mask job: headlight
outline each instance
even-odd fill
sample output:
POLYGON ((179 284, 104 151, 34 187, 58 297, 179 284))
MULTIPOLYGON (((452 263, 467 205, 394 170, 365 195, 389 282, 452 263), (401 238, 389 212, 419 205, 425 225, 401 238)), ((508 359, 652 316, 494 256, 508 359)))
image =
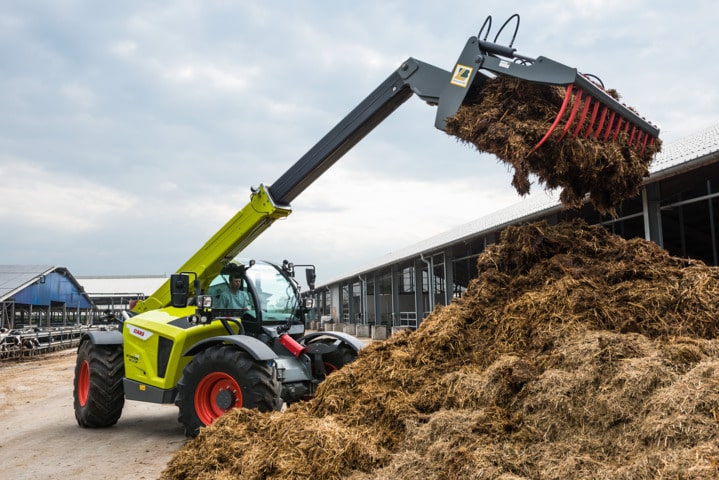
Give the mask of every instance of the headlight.
POLYGON ((197 299, 197 304, 200 308, 207 309, 212 308, 212 296, 208 295, 200 295, 197 299))

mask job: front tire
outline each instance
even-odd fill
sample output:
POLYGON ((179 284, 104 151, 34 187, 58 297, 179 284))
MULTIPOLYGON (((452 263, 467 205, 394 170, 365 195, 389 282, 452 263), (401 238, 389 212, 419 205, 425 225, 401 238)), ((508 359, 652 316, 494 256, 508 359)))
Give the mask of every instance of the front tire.
POLYGON ((201 428, 208 425, 233 408, 255 408, 261 411, 280 410, 282 406, 281 393, 281 384, 276 378, 274 370, 268 363, 255 361, 248 353, 229 345, 215 345, 199 353, 184 369, 182 377, 178 383, 178 393, 175 403, 179 408, 178 421, 184 425, 186 436, 195 437, 201 428))
POLYGON ((75 370, 74 385, 74 407, 76 420, 81 427, 100 428, 112 426, 119 420, 124 404, 124 390, 123 385, 124 369, 122 349, 122 345, 95 345, 87 339, 79 346, 75 370))

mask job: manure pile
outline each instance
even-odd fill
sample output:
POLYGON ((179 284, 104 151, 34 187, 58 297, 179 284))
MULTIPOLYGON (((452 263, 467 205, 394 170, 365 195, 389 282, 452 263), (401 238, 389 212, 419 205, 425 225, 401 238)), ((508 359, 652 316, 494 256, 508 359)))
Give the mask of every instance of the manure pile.
POLYGON ((479 271, 463 297, 433 311, 416 332, 398 333, 386 341, 369 345, 354 363, 330 375, 312 401, 293 405, 284 412, 231 411, 178 451, 161 476, 165 479, 438 479, 710 479, 719 478, 719 324, 719 270, 696 261, 671 257, 654 243, 639 239, 627 241, 579 221, 552 226, 542 223, 507 228, 499 241, 478 257, 479 271))
MULTIPOLYGON (((613 215, 623 199, 634 197, 639 194, 642 180, 649 172, 648 168, 654 156, 662 147, 658 138, 652 146, 648 145, 642 153, 627 146, 629 136, 622 131, 614 142, 584 138, 584 128, 576 139, 571 135, 578 121, 578 115, 566 136, 558 142, 563 130, 563 122, 553 133, 549 140, 532 153, 534 147, 550 128, 562 104, 566 87, 550 86, 527 82, 508 77, 499 77, 486 82, 480 91, 480 98, 472 104, 462 105, 454 117, 448 119, 446 132, 464 142, 475 146, 479 151, 492 153, 514 169, 512 184, 519 194, 526 195, 530 190, 529 174, 534 174, 547 189, 561 188, 560 200, 566 206, 579 207, 586 194, 596 211, 613 215)), ((566 120, 572 106, 571 102, 564 116, 566 120)), ((610 91, 614 96, 619 98, 615 91, 610 91)))

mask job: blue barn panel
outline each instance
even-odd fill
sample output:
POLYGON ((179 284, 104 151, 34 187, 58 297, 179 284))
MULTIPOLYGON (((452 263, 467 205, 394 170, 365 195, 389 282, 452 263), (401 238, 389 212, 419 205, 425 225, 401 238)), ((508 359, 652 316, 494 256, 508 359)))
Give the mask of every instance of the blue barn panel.
POLYGON ((64 304, 68 308, 76 308, 87 309, 92 307, 87 300, 80 292, 76 285, 65 276, 56 272, 51 272, 45 276, 43 283, 36 283, 26 288, 14 295, 15 302, 19 304, 28 304, 36 306, 47 306, 54 302, 64 304))

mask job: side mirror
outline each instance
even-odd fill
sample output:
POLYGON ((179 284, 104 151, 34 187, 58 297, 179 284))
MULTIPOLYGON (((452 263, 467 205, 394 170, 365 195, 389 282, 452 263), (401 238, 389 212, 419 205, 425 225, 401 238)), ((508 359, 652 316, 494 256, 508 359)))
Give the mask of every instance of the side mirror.
POLYGON ((305 269, 306 276, 306 280, 310 291, 314 290, 315 286, 316 278, 316 273, 314 267, 310 268, 305 269))
POLYGON ((179 308, 183 308, 187 306, 187 301, 189 293, 189 276, 185 274, 171 274, 170 279, 171 303, 173 307, 179 308))

